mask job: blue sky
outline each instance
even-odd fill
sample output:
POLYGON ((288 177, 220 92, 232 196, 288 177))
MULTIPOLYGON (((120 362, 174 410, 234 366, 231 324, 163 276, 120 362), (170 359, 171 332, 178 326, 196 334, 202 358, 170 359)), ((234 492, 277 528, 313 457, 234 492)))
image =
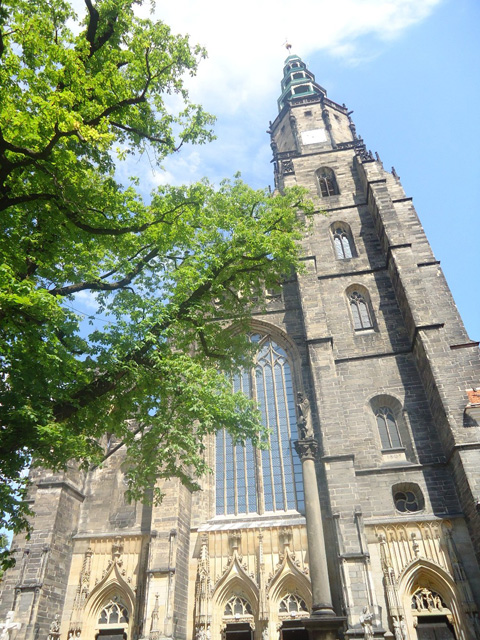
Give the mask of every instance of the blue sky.
POLYGON ((287 36, 293 45, 292 52, 302 56, 330 98, 354 110, 353 119, 368 148, 378 152, 387 169, 394 165, 407 194, 413 201, 435 253, 441 264, 472 339, 480 340, 478 281, 479 276, 478 225, 474 216, 480 171, 480 118, 477 113, 480 96, 479 80, 480 58, 480 4, 474 0, 336 0, 302 0, 293 4, 286 0, 245 0, 240 6, 217 0, 179 0, 159 5, 156 14, 180 33, 190 33, 192 40, 206 46, 210 54, 190 86, 192 97, 217 116, 216 141, 208 146, 185 149, 165 164, 165 171, 153 173, 149 167, 142 175, 151 183, 185 183, 207 176, 215 182, 240 170, 244 179, 255 188, 273 184, 269 139, 265 132, 269 121, 275 119, 285 51, 282 44, 287 36))

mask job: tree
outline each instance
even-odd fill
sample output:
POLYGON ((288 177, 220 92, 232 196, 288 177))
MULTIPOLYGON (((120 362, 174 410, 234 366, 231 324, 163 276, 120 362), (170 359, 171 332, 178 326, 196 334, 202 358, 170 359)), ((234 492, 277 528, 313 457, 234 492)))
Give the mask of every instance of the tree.
POLYGON ((185 144, 210 141, 212 118, 189 100, 183 78, 194 73, 205 51, 190 45, 186 37, 172 35, 167 25, 137 16, 134 0, 85 0, 86 18, 80 23, 67 1, 6 0, 0 13, 0 206, 2 229, 0 249, 4 261, 0 269, 0 440, 2 524, 15 530, 25 526, 24 469, 33 462, 56 469, 73 459, 85 464, 101 459, 103 451, 99 443, 105 433, 115 434, 129 450, 129 498, 139 499, 156 478, 176 476, 189 485, 204 470, 203 436, 225 427, 238 439, 262 440, 259 417, 247 397, 232 393, 228 375, 249 358, 248 319, 262 291, 298 267, 299 207, 310 212, 302 192, 294 189, 281 196, 250 189, 237 178, 216 188, 206 181, 185 187, 161 187, 145 198, 136 178, 127 187, 118 181, 116 167, 133 153, 147 152, 158 163, 185 144), (93 319, 89 334, 72 308, 80 291, 90 294, 106 323, 93 319), (181 111, 172 116, 169 94, 176 94, 182 101, 181 111))

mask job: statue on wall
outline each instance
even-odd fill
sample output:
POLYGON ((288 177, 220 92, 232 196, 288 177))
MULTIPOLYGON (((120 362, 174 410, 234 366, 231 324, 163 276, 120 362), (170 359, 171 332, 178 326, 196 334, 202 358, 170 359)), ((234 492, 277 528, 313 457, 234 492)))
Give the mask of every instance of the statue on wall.
POLYGON ((373 631, 373 614, 369 611, 368 606, 364 606, 362 614, 360 617, 360 624, 362 625, 364 632, 364 640, 373 640, 374 636, 373 631))
POLYGON ((394 633, 395 640, 407 640, 407 636, 406 627, 405 621, 402 619, 396 619, 396 617, 393 621, 394 633))
POLYGON ((10 640, 12 631, 17 630, 21 628, 21 623, 17 623, 13 622, 14 611, 8 611, 6 615, 5 622, 0 624, 0 640, 10 640))
POLYGON ((298 423, 299 434, 301 439, 310 439, 314 438, 313 426, 311 418, 310 403, 307 397, 304 397, 303 393, 299 392, 297 394, 297 401, 298 423))
POLYGON ((50 625, 49 634, 47 640, 58 640, 58 638, 60 634, 60 619, 59 614, 55 614, 54 618, 51 623, 50 625))

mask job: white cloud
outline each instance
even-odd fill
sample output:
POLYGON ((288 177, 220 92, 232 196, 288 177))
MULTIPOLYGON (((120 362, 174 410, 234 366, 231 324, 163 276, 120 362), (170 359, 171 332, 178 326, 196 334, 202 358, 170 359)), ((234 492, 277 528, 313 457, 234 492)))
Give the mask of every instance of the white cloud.
POLYGON ((209 59, 201 63, 200 72, 192 85, 192 97, 219 114, 236 114, 254 99, 260 100, 277 89, 280 70, 287 51, 281 46, 287 36, 293 46, 293 51, 304 58, 316 51, 324 50, 354 63, 359 57, 358 39, 367 36, 383 41, 398 37, 404 30, 428 16, 440 0, 312 0, 305 0, 293 4, 288 0, 246 0, 239 5, 218 0, 177 0, 177 2, 158 4, 157 15, 176 31, 190 34, 192 41, 207 46, 209 59))
POLYGON ((84 290, 79 292, 75 294, 73 306, 74 307, 83 313, 87 313, 98 308, 98 304, 96 301, 95 294, 90 291, 84 290))
POLYGON ((385 42, 398 37, 414 24, 426 18, 442 0, 321 0, 304 0, 292 4, 290 0, 245 0, 240 5, 219 0, 178 0, 174 3, 157 4, 156 16, 170 26, 173 32, 190 35, 192 43, 199 43, 208 49, 209 58, 201 62, 197 77, 187 80, 192 100, 198 102, 218 117, 216 142, 200 149, 198 158, 183 150, 180 158, 176 156, 165 161, 166 173, 155 176, 156 184, 190 182, 207 174, 214 183, 238 170, 251 174, 258 167, 258 186, 271 182, 270 152, 266 135, 262 140, 259 135, 264 131, 279 93, 282 68, 287 52, 283 46, 287 37, 293 46, 292 51, 308 62, 308 57, 321 50, 345 60, 345 64, 356 65, 375 57, 385 42))
MULTIPOLYGON (((250 173, 258 168, 259 185, 268 181, 270 152, 267 138, 260 139, 259 134, 264 131, 279 93, 282 68, 287 52, 283 46, 287 37, 293 46, 292 52, 297 53, 308 63, 308 57, 321 50, 345 60, 346 64, 357 65, 376 56, 383 43, 398 37, 414 24, 426 18, 442 0, 304 0, 292 4, 290 0, 245 0, 240 5, 219 0, 178 0, 168 3, 158 3, 154 16, 150 16, 150 4, 147 0, 138 11, 146 16, 160 19, 170 26, 174 33, 190 34, 192 44, 199 43, 207 48, 209 57, 201 62, 197 77, 185 79, 193 101, 199 103, 219 118, 215 131, 219 140, 205 147, 183 149, 166 160, 162 169, 155 168, 155 160, 147 155, 129 159, 128 163, 119 163, 117 173, 120 180, 126 185, 129 175, 141 176, 144 194, 159 185, 191 183, 206 175, 214 182, 238 170, 250 173)), ((179 105, 174 95, 167 102, 174 112, 179 105)), ((73 0, 79 14, 83 13, 80 0, 73 0)))

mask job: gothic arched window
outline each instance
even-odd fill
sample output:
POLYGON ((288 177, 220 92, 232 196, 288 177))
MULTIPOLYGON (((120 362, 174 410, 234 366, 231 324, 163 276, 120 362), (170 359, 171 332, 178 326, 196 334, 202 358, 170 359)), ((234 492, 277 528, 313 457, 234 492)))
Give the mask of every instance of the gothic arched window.
POLYGON ((353 323, 355 331, 359 331, 367 329, 372 329, 374 326, 373 319, 367 295, 357 290, 352 290, 348 296, 352 315, 353 323))
POLYGON ((336 257, 340 260, 350 259, 355 256, 355 249, 353 239, 350 228, 346 223, 340 222, 332 224, 331 229, 336 257))
POLYGON ((375 415, 383 449, 390 449, 403 447, 401 441, 397 424, 393 410, 390 407, 384 406, 382 407, 378 407, 375 411, 375 415))
POLYGON ((337 183, 334 172, 331 168, 327 167, 323 167, 318 169, 316 173, 319 186, 322 197, 328 197, 334 195, 338 195, 339 191, 337 183))
POLYGON ((286 352, 268 336, 257 335, 251 335, 251 341, 259 344, 254 367, 250 370, 244 370, 233 378, 233 391, 242 391, 257 401, 263 423, 270 430, 268 451, 255 449, 249 440, 245 446, 233 444, 231 436, 224 430, 217 432, 216 441, 216 515, 232 515, 293 510, 304 511, 303 485, 301 463, 291 442, 298 437, 296 423, 295 400, 290 364, 286 352))

